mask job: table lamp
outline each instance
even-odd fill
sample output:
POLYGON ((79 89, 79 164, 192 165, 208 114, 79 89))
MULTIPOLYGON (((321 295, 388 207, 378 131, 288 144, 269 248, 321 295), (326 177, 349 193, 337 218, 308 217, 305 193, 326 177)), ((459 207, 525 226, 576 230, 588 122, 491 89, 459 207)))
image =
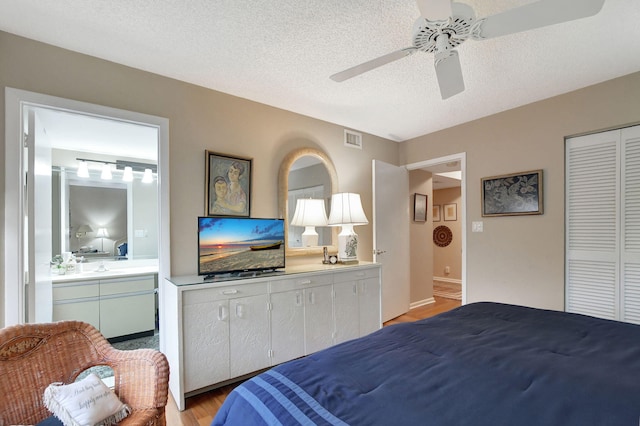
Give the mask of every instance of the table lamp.
POLYGON ((355 263, 358 261, 357 256, 358 236, 353 229, 354 226, 368 224, 368 221, 363 210, 361 202, 360 195, 355 193, 338 193, 332 195, 331 210, 328 222, 329 226, 342 226, 341 231, 338 235, 338 260, 343 263, 355 263))
POLYGON ((109 234, 106 228, 99 228, 96 234, 97 239, 98 238, 101 238, 101 243, 102 243, 101 247, 101 251, 104 252, 104 238, 108 238, 109 236, 109 234))
POLYGON ((323 199, 297 199, 295 212, 290 225, 297 226, 304 226, 305 230, 302 234, 302 247, 312 247, 318 245, 318 234, 315 229, 316 226, 327 226, 327 219, 324 201, 323 199))

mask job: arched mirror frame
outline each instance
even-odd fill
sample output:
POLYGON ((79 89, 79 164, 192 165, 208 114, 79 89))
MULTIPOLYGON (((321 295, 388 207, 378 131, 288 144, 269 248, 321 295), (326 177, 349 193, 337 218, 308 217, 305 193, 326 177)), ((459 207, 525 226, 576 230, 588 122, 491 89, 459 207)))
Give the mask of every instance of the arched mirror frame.
MULTIPOLYGON (((330 177, 332 194, 338 192, 338 182, 336 170, 330 158, 323 152, 314 148, 301 148, 291 152, 284 158, 279 171, 279 188, 278 192, 279 202, 279 208, 281 217, 285 219, 285 252, 287 256, 299 256, 323 254, 323 247, 300 247, 290 248, 288 242, 288 235, 289 225, 288 220, 289 214, 288 198, 289 184, 288 179, 290 170, 295 161, 303 157, 310 156, 317 158, 323 163, 330 177)), ((332 231, 331 236, 333 245, 326 245, 330 253, 337 253, 337 227, 332 227, 332 231)))

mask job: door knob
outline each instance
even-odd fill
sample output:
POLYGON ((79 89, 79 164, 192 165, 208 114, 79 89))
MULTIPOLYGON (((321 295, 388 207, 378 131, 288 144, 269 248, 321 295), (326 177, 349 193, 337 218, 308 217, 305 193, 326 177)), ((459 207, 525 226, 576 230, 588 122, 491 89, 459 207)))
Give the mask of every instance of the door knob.
POLYGON ((376 249, 374 249, 373 252, 373 254, 378 255, 385 253, 386 253, 386 250, 376 249))

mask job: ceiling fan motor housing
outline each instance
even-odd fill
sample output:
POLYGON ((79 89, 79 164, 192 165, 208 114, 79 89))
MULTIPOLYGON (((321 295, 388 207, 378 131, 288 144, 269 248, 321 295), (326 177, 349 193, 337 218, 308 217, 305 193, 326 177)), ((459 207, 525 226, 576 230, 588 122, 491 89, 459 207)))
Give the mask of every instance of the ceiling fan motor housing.
POLYGON ((461 3, 452 3, 453 14, 448 20, 431 21, 422 17, 419 18, 415 21, 413 31, 413 45, 421 51, 428 53, 436 53, 445 54, 462 43, 470 37, 475 37, 477 33, 477 28, 479 23, 476 23, 474 10, 469 6, 461 3))

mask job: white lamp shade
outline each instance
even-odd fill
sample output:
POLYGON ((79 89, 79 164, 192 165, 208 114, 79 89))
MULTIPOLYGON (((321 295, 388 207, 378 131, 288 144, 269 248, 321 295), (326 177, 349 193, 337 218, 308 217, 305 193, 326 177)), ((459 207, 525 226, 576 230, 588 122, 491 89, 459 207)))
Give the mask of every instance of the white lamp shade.
POLYGON ((99 238, 104 238, 109 237, 109 234, 106 228, 99 228, 96 234, 96 237, 99 238))
POLYGON ((130 182, 133 181, 133 170, 131 166, 125 166, 123 174, 122 180, 126 182, 130 182))
POLYGON ((327 226, 327 219, 324 200, 320 199, 298 199, 296 205, 295 213, 291 222, 291 225, 296 226, 313 226, 311 227, 320 226, 327 226))
POLYGON ((88 163, 85 161, 80 161, 79 164, 77 172, 77 177, 88 178, 89 176, 88 163))
POLYGON ((101 179, 107 180, 111 180, 112 178, 111 165, 107 163, 105 163, 102 168, 101 179))
POLYGON ((143 177, 141 181, 144 183, 151 183, 153 182, 153 178, 152 171, 150 168, 146 168, 144 172, 143 177))
POLYGON ((78 229, 77 232, 81 232, 85 233, 89 232, 93 232, 93 230, 91 226, 86 224, 82 224, 78 229))
POLYGON ((330 215, 328 221, 328 226, 351 225, 361 225, 368 224, 368 221, 362 207, 360 195, 355 193, 338 193, 332 195, 332 202, 330 215))

